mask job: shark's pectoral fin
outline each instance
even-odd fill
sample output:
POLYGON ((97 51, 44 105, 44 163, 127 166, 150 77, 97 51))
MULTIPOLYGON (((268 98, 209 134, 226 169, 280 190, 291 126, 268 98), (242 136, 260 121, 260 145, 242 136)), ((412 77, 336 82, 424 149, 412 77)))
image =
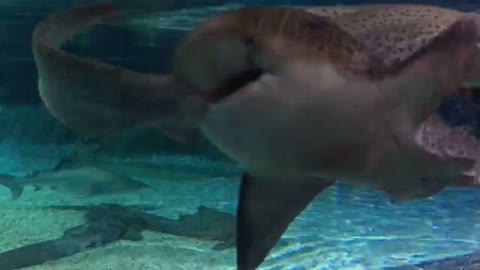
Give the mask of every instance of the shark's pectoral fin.
POLYGON ((134 226, 130 226, 126 231, 122 237, 122 239, 132 241, 139 241, 143 240, 143 236, 140 230, 134 226))
POLYGON ((198 143, 202 139, 202 135, 200 133, 198 129, 176 129, 170 128, 172 129, 163 130, 162 133, 169 138, 179 143, 186 145, 190 145, 198 143))
POLYGON ((403 188, 398 188, 393 187, 385 190, 390 199, 390 204, 398 204, 409 201, 418 199, 422 199, 434 196, 444 190, 447 185, 448 181, 444 179, 432 178, 428 177, 424 177, 415 182, 416 185, 404 185, 403 188))
POLYGON ((2 185, 6 187, 10 190, 11 194, 11 198, 14 200, 18 199, 22 194, 24 189, 23 186, 16 182, 14 176, 6 175, 0 175, 0 185, 2 185))
POLYGON ((19 199, 23 192, 23 187, 19 186, 15 186, 13 185, 11 186, 6 186, 10 189, 12 201, 13 200, 19 199))
POLYGON ((237 216, 237 233, 236 237, 237 245, 237 264, 238 270, 252 270, 257 268, 263 261, 293 220, 298 215, 303 211, 316 195, 334 183, 334 181, 324 181, 320 179, 267 179, 257 178, 247 173, 243 175, 240 191, 240 198, 237 216))
POLYGON ((212 250, 219 251, 226 250, 224 249, 229 249, 235 246, 235 241, 233 238, 225 241, 223 241, 217 244, 213 247, 212 246, 212 250))

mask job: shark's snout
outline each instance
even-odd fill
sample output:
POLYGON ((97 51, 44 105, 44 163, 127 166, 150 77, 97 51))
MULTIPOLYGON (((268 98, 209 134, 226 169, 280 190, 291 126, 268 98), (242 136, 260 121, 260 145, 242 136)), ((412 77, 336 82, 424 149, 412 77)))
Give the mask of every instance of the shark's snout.
POLYGON ((174 75, 181 81, 193 88, 198 93, 206 98, 211 103, 217 103, 239 91, 250 83, 259 79, 265 72, 264 68, 259 65, 256 58, 257 50, 257 46, 255 38, 251 35, 234 30, 227 24, 219 26, 216 24, 213 32, 211 23, 206 25, 195 33, 178 48, 174 60, 174 75), (218 27, 226 29, 222 31, 218 31, 218 27))

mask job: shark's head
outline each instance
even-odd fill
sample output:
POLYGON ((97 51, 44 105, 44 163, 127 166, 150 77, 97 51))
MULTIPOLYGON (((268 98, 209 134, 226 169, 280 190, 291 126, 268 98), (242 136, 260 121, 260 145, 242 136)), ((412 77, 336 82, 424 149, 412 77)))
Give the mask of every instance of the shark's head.
POLYGON ((256 58, 258 47, 256 38, 247 26, 239 23, 239 17, 236 13, 230 14, 228 13, 209 20, 202 25, 187 37, 177 50, 174 58, 173 73, 177 79, 185 83, 206 98, 209 102, 216 103, 242 89, 243 87, 256 80, 263 74, 264 70, 256 58))

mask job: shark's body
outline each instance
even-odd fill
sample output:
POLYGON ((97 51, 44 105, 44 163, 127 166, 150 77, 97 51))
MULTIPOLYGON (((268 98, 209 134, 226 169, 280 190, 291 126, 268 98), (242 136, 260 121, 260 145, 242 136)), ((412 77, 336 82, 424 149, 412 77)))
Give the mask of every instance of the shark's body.
POLYGON ((148 185, 120 174, 113 173, 90 165, 86 165, 65 169, 61 169, 56 171, 39 173, 34 176, 23 178, 6 175, 0 175, 0 184, 9 188, 14 199, 20 197, 25 186, 33 186, 37 189, 47 188, 51 188, 60 192, 72 194, 78 196, 92 196, 114 194, 138 191, 148 188, 148 185))
POLYGON ((312 199, 338 179, 369 186, 385 191, 395 201, 432 196, 448 186, 472 186, 478 184, 478 175, 466 176, 465 172, 473 167, 480 152, 480 144, 470 133, 469 127, 450 127, 435 113, 445 97, 457 93, 458 88, 478 82, 480 62, 479 44, 480 30, 478 16, 436 7, 415 5, 383 5, 374 6, 331 8, 301 8, 289 7, 245 8, 223 13, 208 20, 197 28, 179 45, 175 56, 171 75, 142 74, 76 57, 58 49, 59 45, 77 31, 115 13, 111 7, 105 6, 55 14, 37 28, 34 34, 33 49, 39 73, 40 94, 50 112, 67 125, 84 134, 107 135, 138 125, 156 125, 167 129, 199 129, 222 151, 246 169, 241 185, 237 225, 237 264, 239 270, 251 270, 260 265, 291 222, 309 204, 312 199))

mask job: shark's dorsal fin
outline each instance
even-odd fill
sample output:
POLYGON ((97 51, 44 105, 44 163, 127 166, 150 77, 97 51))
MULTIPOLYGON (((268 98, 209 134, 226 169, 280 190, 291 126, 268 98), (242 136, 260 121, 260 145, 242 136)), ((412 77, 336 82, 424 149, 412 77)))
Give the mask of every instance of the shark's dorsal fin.
POLYGON ((10 190, 12 199, 15 200, 19 198, 22 194, 24 189, 22 185, 16 181, 15 176, 9 175, 0 175, 0 185, 2 185, 6 187, 10 190))
POLYGON ((122 239, 132 241, 138 241, 143 240, 143 236, 140 230, 135 226, 129 226, 128 228, 122 237, 122 239))
POLYGON ((270 179, 267 177, 255 177, 247 173, 243 175, 240 191, 240 200, 238 205, 236 243, 237 243, 237 260, 238 270, 254 270, 261 264, 269 252, 274 246, 291 223, 308 205, 313 200, 315 196, 335 182, 318 179, 290 179, 286 181, 277 179, 270 179))

